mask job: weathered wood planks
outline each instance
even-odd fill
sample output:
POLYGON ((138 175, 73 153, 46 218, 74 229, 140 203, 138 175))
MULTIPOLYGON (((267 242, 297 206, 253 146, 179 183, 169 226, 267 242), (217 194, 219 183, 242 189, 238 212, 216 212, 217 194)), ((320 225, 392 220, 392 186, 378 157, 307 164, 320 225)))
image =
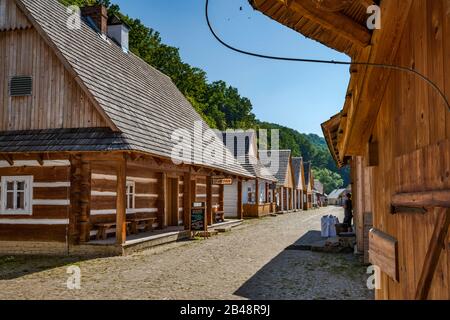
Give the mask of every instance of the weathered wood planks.
POLYGON ((369 234, 369 252, 370 262, 381 269, 381 271, 388 275, 392 280, 399 281, 398 247, 398 240, 376 229, 372 229, 369 234))

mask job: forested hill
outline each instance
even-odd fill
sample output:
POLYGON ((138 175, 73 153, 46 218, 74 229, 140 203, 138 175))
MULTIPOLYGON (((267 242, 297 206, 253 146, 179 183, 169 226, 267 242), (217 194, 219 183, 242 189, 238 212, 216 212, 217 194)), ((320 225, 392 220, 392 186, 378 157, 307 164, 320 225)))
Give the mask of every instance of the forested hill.
POLYGON ((312 161, 315 169, 315 176, 324 183, 326 193, 349 182, 348 170, 339 171, 336 166, 327 147, 324 139, 316 135, 310 135, 302 134, 296 130, 275 124, 260 121, 254 116, 252 102, 247 98, 241 96, 237 88, 230 86, 224 81, 209 82, 205 72, 182 61, 178 49, 164 44, 158 32, 144 25, 140 20, 121 14, 120 9, 117 5, 112 4, 110 0, 59 0, 66 5, 76 5, 80 6, 96 4, 102 4, 107 7, 110 15, 115 14, 121 17, 130 27, 130 50, 157 69, 169 76, 194 107, 211 127, 221 130, 229 128, 238 129, 280 129, 280 147, 284 149, 291 149, 294 156, 303 156, 306 161, 312 161))

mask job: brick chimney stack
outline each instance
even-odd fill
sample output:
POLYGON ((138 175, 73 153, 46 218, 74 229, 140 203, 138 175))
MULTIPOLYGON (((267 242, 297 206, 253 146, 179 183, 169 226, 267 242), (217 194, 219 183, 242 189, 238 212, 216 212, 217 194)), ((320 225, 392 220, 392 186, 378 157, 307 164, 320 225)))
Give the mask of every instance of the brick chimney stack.
POLYGON ((102 5, 95 5, 93 6, 86 6, 81 8, 81 15, 84 17, 90 17, 96 25, 102 34, 107 34, 107 30, 108 14, 106 7, 102 5))

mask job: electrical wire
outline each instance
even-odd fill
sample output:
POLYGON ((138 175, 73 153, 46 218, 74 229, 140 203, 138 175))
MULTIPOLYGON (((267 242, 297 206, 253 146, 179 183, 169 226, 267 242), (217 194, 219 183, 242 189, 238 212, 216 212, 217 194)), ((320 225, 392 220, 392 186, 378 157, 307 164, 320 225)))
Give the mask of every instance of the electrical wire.
POLYGON ((356 66, 360 65, 402 71, 416 75, 427 83, 436 90, 444 102, 449 112, 450 112, 450 103, 442 89, 434 82, 423 74, 412 68, 387 64, 364 62, 351 62, 331 60, 310 59, 302 58, 292 58, 288 57, 274 56, 246 51, 232 46, 221 39, 217 34, 213 28, 209 16, 209 0, 206 0, 205 11, 205 16, 210 31, 216 40, 225 47, 235 52, 249 56, 265 59, 282 61, 295 62, 311 63, 324 64, 341 65, 356 66))

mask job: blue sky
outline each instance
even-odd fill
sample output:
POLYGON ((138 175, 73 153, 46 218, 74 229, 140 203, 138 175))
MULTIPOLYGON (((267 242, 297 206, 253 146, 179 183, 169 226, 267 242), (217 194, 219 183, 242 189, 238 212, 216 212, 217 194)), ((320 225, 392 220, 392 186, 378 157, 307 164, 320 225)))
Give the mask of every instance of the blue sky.
MULTIPOLYGON (((315 133, 322 136, 320 124, 342 109, 349 78, 348 66, 336 66, 264 60, 238 54, 223 47, 214 39, 208 30, 204 15, 205 0, 112 0, 121 7, 122 12, 142 21, 146 25, 160 32, 163 42, 179 48, 183 61, 207 71, 209 81, 224 80, 230 85, 238 88, 242 96, 248 97, 252 101, 255 115, 261 120, 281 124, 298 130, 303 133, 315 133)), ((245 50, 273 55, 320 59, 349 60, 348 57, 304 37, 300 34, 287 28, 252 9, 246 0, 210 0, 210 17, 213 25, 217 32, 226 42, 245 50)))

